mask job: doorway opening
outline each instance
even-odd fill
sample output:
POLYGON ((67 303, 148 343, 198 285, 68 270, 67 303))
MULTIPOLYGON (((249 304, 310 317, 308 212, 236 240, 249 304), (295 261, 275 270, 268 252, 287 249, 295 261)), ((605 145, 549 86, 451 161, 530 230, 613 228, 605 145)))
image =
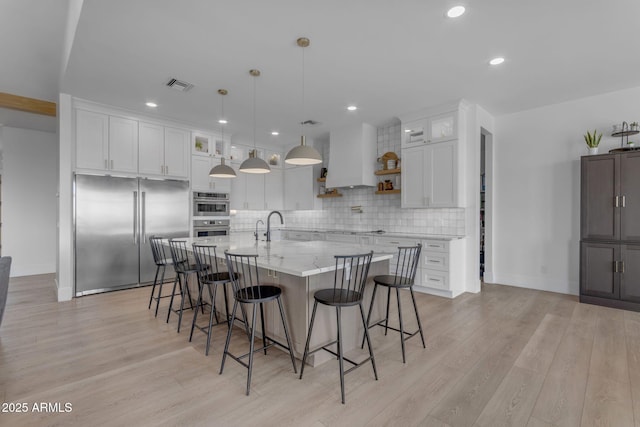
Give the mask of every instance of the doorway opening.
POLYGON ((480 168, 479 209, 479 277, 482 283, 492 281, 491 257, 491 240, 492 218, 492 181, 493 135, 485 129, 481 127, 480 144, 480 168))

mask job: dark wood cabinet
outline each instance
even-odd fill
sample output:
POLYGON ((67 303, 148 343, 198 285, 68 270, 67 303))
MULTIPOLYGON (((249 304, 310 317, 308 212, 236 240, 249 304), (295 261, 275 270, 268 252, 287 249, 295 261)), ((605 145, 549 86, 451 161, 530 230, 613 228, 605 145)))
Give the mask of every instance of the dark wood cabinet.
POLYGON ((580 301, 585 302, 640 311, 640 151, 626 153, 584 156, 581 161, 581 227, 580 262, 580 301))

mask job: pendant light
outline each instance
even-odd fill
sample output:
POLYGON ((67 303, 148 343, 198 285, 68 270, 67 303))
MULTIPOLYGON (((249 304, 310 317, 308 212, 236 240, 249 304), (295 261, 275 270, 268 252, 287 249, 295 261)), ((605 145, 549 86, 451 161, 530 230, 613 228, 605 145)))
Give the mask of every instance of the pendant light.
MULTIPOLYGON (((212 168, 209 173, 209 176, 215 178, 235 178, 236 174, 234 170, 229 166, 225 164, 225 159, 223 156, 221 159, 221 163, 212 168)), ((220 124, 221 122, 222 140, 224 144, 224 126, 227 122, 225 118, 224 111, 224 97, 229 92, 225 89, 219 89, 217 93, 221 95, 221 107, 222 117, 219 121, 220 124)))
POLYGON ((243 162, 239 168, 240 172, 257 174, 268 173, 271 171, 267 162, 257 156, 256 139, 256 78, 260 75, 260 71, 256 69, 252 69, 248 73, 254 77, 253 90, 253 129, 254 149, 249 151, 249 157, 243 162))
POLYGON ((305 106, 304 91, 304 76, 305 72, 304 49, 310 45, 310 39, 303 37, 297 39, 297 45, 302 48, 302 107, 303 119, 301 122, 302 134, 300 140, 300 144, 289 151, 285 158, 285 163, 296 165, 309 165, 322 163, 322 158, 318 151, 314 148, 306 145, 306 140, 303 129, 304 123, 305 106))

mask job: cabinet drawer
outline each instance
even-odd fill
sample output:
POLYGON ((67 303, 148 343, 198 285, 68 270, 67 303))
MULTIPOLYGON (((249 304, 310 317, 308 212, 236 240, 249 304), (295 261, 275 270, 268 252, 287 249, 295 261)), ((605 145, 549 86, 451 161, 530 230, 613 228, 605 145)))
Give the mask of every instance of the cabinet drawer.
POLYGON ((436 270, 424 269, 422 276, 421 286, 444 290, 449 290, 449 276, 447 272, 438 271, 436 270))
POLYGON ((350 234, 328 233, 326 235, 326 240, 329 241, 339 242, 352 243, 358 243, 359 239, 358 235, 350 234))
POLYGON ((375 237, 375 243, 376 245, 392 247, 396 248, 402 246, 413 246, 418 245, 419 241, 412 239, 402 238, 380 237, 375 237))
POLYGON ((449 271, 449 253, 427 251, 423 253, 423 265, 425 269, 431 269, 443 271, 449 271))
POLYGON ((447 241, 440 241, 434 240, 432 241, 428 240, 423 242, 423 251, 438 252, 449 252, 449 242, 447 241))

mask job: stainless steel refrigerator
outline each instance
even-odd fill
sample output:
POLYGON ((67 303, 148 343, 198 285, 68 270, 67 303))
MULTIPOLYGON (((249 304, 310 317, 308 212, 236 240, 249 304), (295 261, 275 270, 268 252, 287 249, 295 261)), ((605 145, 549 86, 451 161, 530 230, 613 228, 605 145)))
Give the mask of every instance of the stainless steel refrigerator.
MULTIPOLYGON (((175 237, 186 237, 189 233, 189 199, 188 182, 180 181, 85 175, 78 174, 75 178, 74 198, 75 236, 75 292, 76 296, 137 286, 154 281, 155 268, 148 238, 152 236, 175 237)), ((174 272, 167 269, 167 277, 174 272)))

